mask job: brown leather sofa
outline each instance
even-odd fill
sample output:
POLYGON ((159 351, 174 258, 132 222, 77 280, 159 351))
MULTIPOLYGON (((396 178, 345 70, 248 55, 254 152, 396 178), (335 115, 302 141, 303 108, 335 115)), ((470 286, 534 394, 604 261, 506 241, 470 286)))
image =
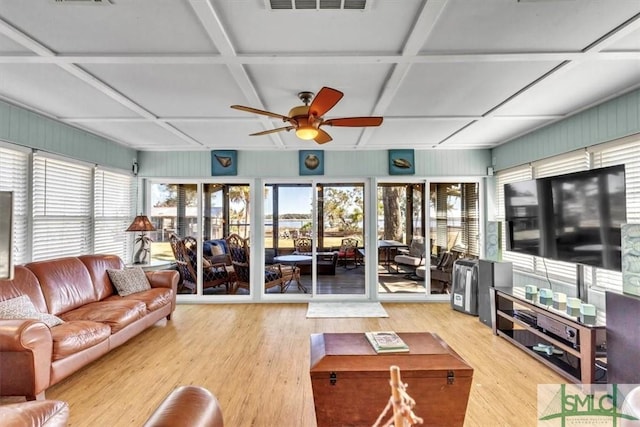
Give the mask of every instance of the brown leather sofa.
POLYGON ((27 295, 39 312, 53 314, 65 322, 51 328, 39 320, 0 320, 0 396, 25 396, 28 400, 43 399, 45 390, 164 318, 170 319, 172 313, 175 308, 177 287, 179 276, 176 271, 166 270, 146 273, 151 289, 124 296, 118 295, 107 273, 107 269, 121 269, 125 266, 119 257, 112 255, 88 255, 35 262, 16 267, 13 280, 0 280, 0 301, 27 295))

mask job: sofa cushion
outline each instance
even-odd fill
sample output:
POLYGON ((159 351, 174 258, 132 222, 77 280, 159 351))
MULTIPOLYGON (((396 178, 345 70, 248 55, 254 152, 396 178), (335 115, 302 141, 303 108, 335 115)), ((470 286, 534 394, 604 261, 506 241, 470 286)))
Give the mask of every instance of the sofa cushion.
POLYGON ((108 339, 111 334, 111 329, 108 324, 85 320, 78 321, 68 321, 53 329, 52 328, 53 351, 52 360, 58 360, 93 346, 103 341, 108 339))
POLYGON ((149 282, 143 270, 137 266, 132 268, 127 268, 119 270, 108 269, 107 272, 120 296, 126 296, 138 292, 140 292, 151 289, 149 282))
POLYGON ((94 301, 98 300, 91 278, 85 265, 77 257, 68 257, 42 261, 32 262, 24 265, 34 273, 40 283, 49 313, 60 316, 60 314, 94 301))
POLYGON ((123 297, 116 295, 109 297, 105 301, 119 300, 123 299, 143 302, 149 312, 159 309, 171 303, 173 299, 173 293, 172 289, 166 288, 152 288, 150 290, 136 293, 123 297))
POLYGON ((29 269, 23 266, 18 265, 14 267, 14 274, 12 279, 0 279, 0 300, 4 300, 17 297, 21 295, 27 295, 35 306, 39 312, 49 312, 46 304, 43 293, 37 278, 29 269))
POLYGON ((147 312, 145 304, 139 301, 122 299, 118 300, 109 299, 98 302, 90 303, 61 315, 62 319, 66 321, 77 320, 89 320, 106 324, 111 327, 111 333, 115 333, 139 319, 145 316, 147 312))
POLYGON ((64 322, 59 318, 57 316, 46 313, 42 313, 38 311, 27 295, 21 295, 21 296, 2 301, 0 301, 0 319, 35 319, 43 322, 50 327, 54 327, 64 322))
POLYGON ((97 300, 101 300, 116 293, 113 285, 107 272, 108 269, 112 269, 116 270, 123 269, 125 265, 118 255, 98 255, 92 254, 79 256, 78 258, 86 267, 90 275, 96 292, 97 300))

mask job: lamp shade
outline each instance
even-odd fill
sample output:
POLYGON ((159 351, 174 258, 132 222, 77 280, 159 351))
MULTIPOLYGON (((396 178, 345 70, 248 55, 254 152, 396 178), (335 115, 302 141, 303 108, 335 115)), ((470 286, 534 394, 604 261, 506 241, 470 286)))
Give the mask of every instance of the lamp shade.
POLYGON ((137 215, 134 219, 130 226, 128 227, 126 231, 155 231, 156 229, 150 221, 147 216, 143 215, 137 215))

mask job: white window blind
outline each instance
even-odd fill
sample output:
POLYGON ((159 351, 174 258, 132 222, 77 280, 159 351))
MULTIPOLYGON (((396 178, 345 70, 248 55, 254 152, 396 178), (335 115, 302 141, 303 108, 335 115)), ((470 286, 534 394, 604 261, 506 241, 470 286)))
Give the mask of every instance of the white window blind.
POLYGON ((13 260, 14 264, 23 264, 29 261, 28 246, 28 195, 28 190, 29 152, 11 149, 0 146, 0 191, 13 191, 13 260))
MULTIPOLYGON (((633 141, 622 143, 597 147, 593 147, 593 161, 594 167, 605 167, 623 164, 625 165, 625 172, 627 219, 627 223, 640 223, 640 155, 640 136, 633 141)), ((595 269, 595 277, 591 285, 594 290, 609 290, 622 293, 622 274, 619 272, 601 269, 595 269)))
POLYGON ((119 255, 124 261, 130 259, 131 244, 125 232, 131 221, 131 212, 132 206, 131 199, 133 178, 129 175, 105 170, 97 169, 94 174, 94 253, 119 255))
POLYGON ((480 232, 479 227, 479 210, 478 183, 462 183, 462 217, 463 241, 466 246, 468 255, 480 256, 479 243, 479 236, 480 232))
POLYGON ((533 271, 533 256, 509 251, 506 250, 507 246, 507 238, 505 215, 504 184, 528 180, 532 178, 532 173, 530 165, 525 166, 514 168, 508 170, 502 171, 497 174, 497 190, 496 192, 498 205, 498 209, 496 219, 502 222, 503 226, 502 235, 502 247, 506 249, 503 252, 503 260, 512 262, 514 267, 526 271, 533 271))
POLYGON ((93 196, 92 167, 35 154, 33 162, 33 246, 32 257, 34 261, 65 256, 74 256, 91 253, 92 245, 92 218, 93 196))

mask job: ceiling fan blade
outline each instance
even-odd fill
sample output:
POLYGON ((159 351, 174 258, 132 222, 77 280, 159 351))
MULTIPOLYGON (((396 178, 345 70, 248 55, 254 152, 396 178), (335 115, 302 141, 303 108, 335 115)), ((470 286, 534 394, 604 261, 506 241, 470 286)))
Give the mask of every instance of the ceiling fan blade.
POLYGON ((323 144, 332 141, 332 138, 328 133, 321 129, 318 129, 318 134, 314 139, 315 142, 319 144, 323 144))
POLYGON ((231 105, 231 108, 246 112, 253 113, 261 115, 265 115, 270 117, 282 119, 284 121, 289 121, 290 119, 289 117, 279 114, 271 112, 250 107, 243 106, 239 105, 231 105))
POLYGON ((309 107, 309 114, 315 117, 321 117, 338 103, 343 96, 342 92, 332 88, 327 87, 323 87, 314 98, 309 107))
POLYGON ((257 136, 269 134, 278 132, 283 131, 289 131, 295 128, 292 126, 285 126, 287 127, 282 127, 274 129, 268 130, 263 131, 250 134, 249 136, 257 136))
POLYGON ((323 121, 322 125, 336 126, 351 127, 367 127, 380 126, 383 121, 383 117, 349 117, 347 118, 342 118, 330 119, 323 121))

